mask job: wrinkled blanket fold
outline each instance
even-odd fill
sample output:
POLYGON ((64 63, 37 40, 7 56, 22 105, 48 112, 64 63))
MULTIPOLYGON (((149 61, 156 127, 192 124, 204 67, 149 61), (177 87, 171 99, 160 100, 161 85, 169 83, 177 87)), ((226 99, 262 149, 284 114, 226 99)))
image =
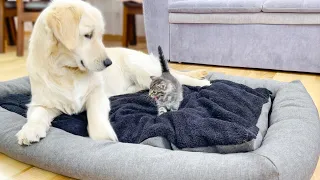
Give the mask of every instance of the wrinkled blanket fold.
MULTIPOLYGON (((235 145, 250 141, 256 138, 259 131, 257 123, 263 105, 269 101, 270 93, 267 89, 261 88, 253 89, 244 85, 224 80, 214 80, 210 86, 206 87, 197 87, 183 86, 184 98, 178 111, 166 113, 158 117, 155 102, 147 96, 147 91, 142 91, 137 93, 110 97, 111 103, 110 120, 121 142, 132 143, 140 143, 150 138, 157 137, 163 137, 180 149, 212 146, 219 145, 235 145)), ((76 135, 83 136, 88 136, 87 127, 86 111, 83 113, 71 116, 63 114, 58 117, 52 122, 52 126, 59 128, 76 135)), ((26 104, 30 102, 30 95, 19 95, 10 95, 4 98, 0 99, 0 106, 8 110, 26 117, 26 104)))

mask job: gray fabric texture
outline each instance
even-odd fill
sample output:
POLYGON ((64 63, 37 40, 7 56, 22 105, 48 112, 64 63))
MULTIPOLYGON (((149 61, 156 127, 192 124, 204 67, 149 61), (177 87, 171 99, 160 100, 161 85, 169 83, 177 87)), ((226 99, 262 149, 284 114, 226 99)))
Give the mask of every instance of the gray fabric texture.
POLYGON ((278 25, 246 24, 237 25, 215 24, 170 24, 170 59, 174 62, 181 62, 203 64, 238 67, 243 67, 267 69, 273 69, 293 71, 299 71, 319 73, 320 69, 319 56, 320 58, 320 27, 312 25, 278 25))
MULTIPOLYGON (((170 144, 166 139, 161 137, 149 138, 145 140, 142 144, 153 145, 151 146, 164 148, 177 150, 181 150, 197 152, 223 153, 228 153, 247 152, 252 151, 260 147, 261 144, 268 127, 268 119, 269 113, 271 106, 271 100, 269 97, 269 102, 265 103, 262 107, 260 116, 257 120, 256 125, 258 128, 258 132, 255 138, 249 141, 244 142, 240 144, 222 145, 209 146, 205 146, 194 148, 185 148, 181 149, 177 148, 174 144, 170 144)), ((4 90, 2 93, 0 90, 0 98, 3 93, 4 96, 10 94, 14 94, 16 92, 10 93, 10 89, 20 89, 19 87, 20 85, 29 92, 28 88, 30 85, 25 82, 30 82, 25 78, 18 80, 20 79, 7 83, 3 83, 4 90)))
MULTIPOLYGON (((186 3, 190 0, 149 0, 144 3, 144 12, 146 36, 148 49, 149 53, 157 54, 157 49, 158 45, 163 46, 165 55, 172 58, 174 62, 183 62, 227 66, 282 70, 304 72, 320 73, 320 66, 319 62, 320 52, 320 40, 319 13, 228 13, 204 14, 170 13, 170 22, 173 23, 169 25, 168 8, 168 4, 178 3, 186 3)), ((313 1, 306 0, 307 4, 312 4, 313 1)), ((264 1, 267 5, 270 1, 264 1)))
MULTIPOLYGON (((175 151, 144 145, 117 143, 106 141, 95 141, 88 138, 73 135, 55 128, 50 128, 47 136, 41 142, 28 147, 18 146, 15 135, 27 120, 21 116, 0 108, 0 152, 18 160, 53 172, 80 179, 108 179, 112 180, 123 179, 161 179, 165 180, 184 179, 220 179, 229 180, 238 179, 293 180, 309 180, 316 166, 320 151, 320 122, 316 107, 301 82, 283 83, 270 80, 261 80, 230 76, 214 73, 209 78, 232 80, 237 83, 241 83, 253 88, 262 87, 268 88, 274 95, 273 111, 270 115, 270 126, 266 134, 261 147, 252 152, 225 154, 175 151)), ((25 91, 16 86, 14 91, 25 91)))
POLYGON ((186 0, 184 1, 177 1, 169 3, 169 12, 180 13, 199 13, 203 14, 208 13, 231 12, 261 12, 263 0, 227 0, 229 1, 223 0, 217 0, 213 1, 207 0, 186 0))
POLYGON ((299 13, 312 12, 320 12, 320 1, 318 0, 266 0, 263 5, 263 12, 295 12, 299 13))
POLYGON ((177 13, 169 13, 169 22, 172 24, 179 24, 183 23, 192 24, 276 24, 281 25, 285 24, 300 25, 320 25, 320 13, 223 13, 201 14, 177 13))
POLYGON ((147 41, 148 41, 147 45, 149 53, 152 53, 156 55, 158 54, 158 48, 159 44, 162 47, 163 51, 165 57, 169 57, 169 38, 168 7, 168 0, 148 0, 143 2, 144 19, 145 27, 149 28, 145 28, 145 32, 147 41))
POLYGON ((236 12, 262 12, 260 11, 267 12, 289 12, 304 13, 308 12, 311 13, 316 12, 320 12, 320 1, 316 0, 245 0, 247 1, 239 0, 213 0, 215 1, 209 0, 168 0, 164 1, 169 3, 169 12, 182 13, 200 13, 204 14, 207 13, 236 12))
POLYGON ((4 97, 10 94, 30 94, 31 92, 30 82, 28 77, 21 77, 23 78, 18 78, 13 80, 0 82, 0 98, 3 97, 4 97))
POLYGON ((288 173, 293 170, 300 171, 307 163, 315 167, 317 162, 313 162, 312 159, 317 159, 319 155, 315 150, 319 151, 319 120, 316 120, 319 116, 316 108, 312 108, 313 102, 308 93, 307 94, 305 89, 299 81, 288 84, 285 88, 279 90, 274 100, 272 113, 270 117, 270 123, 271 125, 266 136, 262 147, 254 153, 267 157, 275 164, 282 164, 285 166, 277 166, 278 172, 285 172, 282 174, 280 173, 280 179, 310 179, 309 174, 313 172, 306 170, 301 172, 298 174, 288 173), (309 134, 310 131, 318 133, 313 135, 309 134), (290 164, 285 161, 288 159, 292 159, 290 164), (302 142, 304 147, 309 147, 306 149, 301 146, 302 142), (295 154, 292 153, 292 149, 295 149, 295 154), (282 156, 278 156, 280 151, 281 151, 282 156), (290 126, 290 130, 286 128, 290 126), (282 139, 282 142, 277 140, 282 139), (297 157, 304 157, 301 159, 297 157))

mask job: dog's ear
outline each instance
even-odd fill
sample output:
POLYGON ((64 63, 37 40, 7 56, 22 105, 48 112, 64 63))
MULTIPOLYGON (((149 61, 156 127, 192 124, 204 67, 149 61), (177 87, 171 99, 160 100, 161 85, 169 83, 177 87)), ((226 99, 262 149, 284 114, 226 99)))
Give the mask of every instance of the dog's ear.
POLYGON ((66 47, 67 49, 72 50, 75 48, 79 39, 79 25, 81 17, 81 10, 75 7, 68 6, 70 7, 56 7, 49 12, 46 20, 47 20, 48 27, 50 28, 53 33, 54 37, 66 47))

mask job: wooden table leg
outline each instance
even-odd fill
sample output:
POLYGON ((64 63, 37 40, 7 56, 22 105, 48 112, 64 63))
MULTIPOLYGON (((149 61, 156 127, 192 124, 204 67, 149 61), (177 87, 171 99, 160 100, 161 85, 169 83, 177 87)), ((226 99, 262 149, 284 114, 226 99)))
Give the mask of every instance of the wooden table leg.
POLYGON ((127 37, 128 31, 128 8, 125 6, 124 5, 123 12, 123 24, 122 39, 122 46, 124 47, 128 47, 128 35, 127 37))
POLYGON ((0 0, 0 53, 4 53, 5 49, 5 24, 4 9, 4 0, 0 0))
POLYGON ((18 31, 17 35, 18 33, 17 42, 17 56, 23 56, 24 52, 24 22, 21 20, 22 19, 18 17, 18 31))
POLYGON ((130 20, 128 31, 129 31, 129 44, 132 45, 137 45, 137 41, 136 26, 136 21, 135 16, 134 14, 130 14, 129 18, 130 20))
POLYGON ((9 34, 8 39, 8 44, 11 45, 16 45, 16 40, 17 36, 16 38, 17 34, 16 29, 14 21, 14 17, 11 17, 7 18, 7 26, 8 36, 9 34))

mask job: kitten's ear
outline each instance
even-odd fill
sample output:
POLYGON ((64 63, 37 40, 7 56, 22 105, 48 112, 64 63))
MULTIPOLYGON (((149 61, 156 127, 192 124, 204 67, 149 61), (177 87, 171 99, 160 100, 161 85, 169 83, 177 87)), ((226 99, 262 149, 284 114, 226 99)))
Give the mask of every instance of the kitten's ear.
POLYGON ((150 77, 153 81, 156 77, 154 76, 150 76, 150 77))

